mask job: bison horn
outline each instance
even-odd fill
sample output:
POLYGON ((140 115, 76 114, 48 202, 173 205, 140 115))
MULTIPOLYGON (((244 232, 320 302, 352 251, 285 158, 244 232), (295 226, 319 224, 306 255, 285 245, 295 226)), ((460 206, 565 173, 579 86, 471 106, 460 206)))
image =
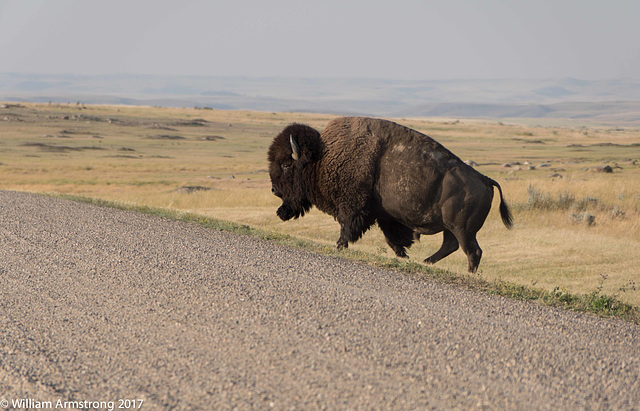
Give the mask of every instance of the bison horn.
POLYGON ((300 157, 300 151, 299 147, 293 138, 292 134, 291 136, 290 134, 290 142, 292 150, 292 158, 297 161, 300 157))

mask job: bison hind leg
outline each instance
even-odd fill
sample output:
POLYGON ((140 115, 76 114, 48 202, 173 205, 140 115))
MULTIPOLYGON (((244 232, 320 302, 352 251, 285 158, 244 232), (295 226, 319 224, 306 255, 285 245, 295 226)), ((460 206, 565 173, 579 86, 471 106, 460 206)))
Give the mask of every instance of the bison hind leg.
POLYGON ((482 256, 482 251, 478 244, 474 233, 470 234, 456 231, 457 235, 451 231, 445 229, 444 232, 443 242, 441 248, 431 256, 425 259, 425 263, 434 264, 454 252, 461 247, 468 259, 468 270, 472 273, 476 273, 482 256))
POLYGON ((426 259, 425 258, 425 263, 434 264, 454 252, 459 248, 459 243, 457 238, 452 232, 448 230, 444 230, 443 237, 443 242, 440 249, 432 255, 426 259))
POLYGON ((414 230, 392 218, 384 216, 377 219, 379 226, 383 232, 387 243, 397 256, 403 258, 407 258, 406 248, 410 248, 414 241, 414 230))
POLYGON ((456 231, 455 237, 452 232, 447 230, 445 233, 445 238, 442 249, 447 241, 447 237, 449 234, 449 241, 453 244, 454 240, 456 247, 451 252, 455 251, 458 247, 458 244, 468 258, 468 271, 471 273, 476 273, 482 256, 482 251, 477 241, 475 232, 456 231))
POLYGON ((467 256, 468 260, 468 270, 472 273, 476 273, 482 256, 482 251, 477 242, 474 234, 473 236, 469 236, 460 242, 463 250, 467 256))

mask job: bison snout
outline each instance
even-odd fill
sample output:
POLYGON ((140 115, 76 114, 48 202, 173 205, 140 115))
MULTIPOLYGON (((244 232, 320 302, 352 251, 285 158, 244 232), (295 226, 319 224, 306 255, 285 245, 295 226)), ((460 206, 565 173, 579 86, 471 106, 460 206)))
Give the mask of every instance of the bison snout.
POLYGON ((276 213, 279 218, 284 221, 290 220, 292 218, 296 216, 296 213, 288 205, 284 204, 278 208, 278 209, 276 213))

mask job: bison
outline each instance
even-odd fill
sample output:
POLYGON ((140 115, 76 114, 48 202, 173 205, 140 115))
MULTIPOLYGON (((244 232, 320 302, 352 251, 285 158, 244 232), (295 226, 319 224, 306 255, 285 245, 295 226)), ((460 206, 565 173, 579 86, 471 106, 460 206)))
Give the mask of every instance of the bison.
POLYGON ((337 247, 343 249, 360 238, 376 222, 384 234, 388 244, 399 257, 407 257, 406 251, 421 234, 444 233, 442 247, 424 262, 434 264, 461 247, 468 258, 469 272, 477 272, 482 253, 476 239, 476 234, 482 226, 492 206, 493 187, 497 187, 500 195, 500 215, 507 229, 512 227, 512 216, 499 184, 468 165, 436 141, 422 133, 387 120, 361 117, 343 117, 331 121, 321 133, 307 125, 294 123, 286 127, 273 141, 268 151, 269 171, 272 184, 272 193, 283 200, 276 213, 283 221, 303 216, 313 206, 335 218, 341 226, 337 247))

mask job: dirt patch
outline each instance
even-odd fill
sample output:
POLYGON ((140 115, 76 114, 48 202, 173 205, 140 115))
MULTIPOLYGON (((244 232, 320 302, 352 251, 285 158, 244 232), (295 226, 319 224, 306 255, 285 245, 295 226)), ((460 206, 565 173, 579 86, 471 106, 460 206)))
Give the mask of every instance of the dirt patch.
POLYGON ((105 148, 92 146, 75 147, 54 145, 50 144, 40 143, 26 143, 21 146, 39 148, 41 151, 48 152, 62 153, 72 151, 95 150, 105 150, 105 148))
POLYGON ((207 187, 201 186, 182 186, 176 190, 177 192, 190 194, 195 192, 204 191, 209 191, 213 189, 207 187))
POLYGON ((159 124, 154 124, 148 127, 150 129, 155 129, 169 131, 178 131, 174 128, 172 128, 165 125, 159 124))
POLYGON ((199 139, 202 141, 212 141, 225 140, 226 138, 221 136, 213 135, 209 136, 205 136, 199 139))
POLYGON ((195 119, 193 120, 178 120, 171 124, 174 126, 180 126, 199 127, 203 127, 207 126, 209 122, 207 120, 203 119, 195 119))
POLYGON ((182 136, 176 135, 154 135, 156 136, 151 136, 145 138, 151 139, 160 140, 185 140, 186 138, 182 136))

